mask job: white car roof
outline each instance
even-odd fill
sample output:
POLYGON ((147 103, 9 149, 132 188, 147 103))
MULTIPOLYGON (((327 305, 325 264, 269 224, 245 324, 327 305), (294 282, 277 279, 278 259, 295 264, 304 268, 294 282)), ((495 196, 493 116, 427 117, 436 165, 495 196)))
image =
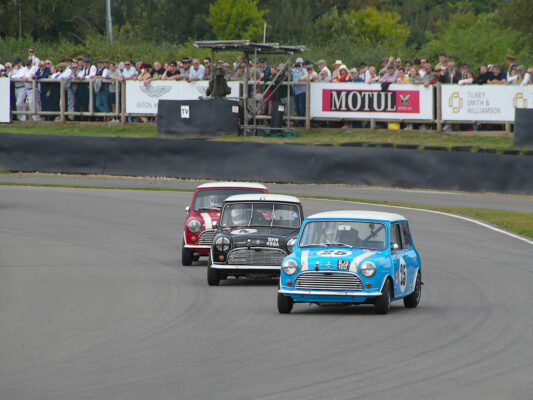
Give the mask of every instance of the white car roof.
POLYGON ((268 189, 263 185, 258 183, 244 182, 210 182, 212 183, 207 183, 199 185, 196 189, 217 188, 242 188, 263 189, 268 189))
POLYGON ((225 199, 226 202, 231 201, 256 201, 277 202, 300 203, 299 199, 295 197, 286 195, 268 194, 262 193, 264 194, 245 194, 233 195, 225 199))
POLYGON ((307 217, 307 219, 349 219, 370 220, 387 221, 389 222, 401 220, 407 220, 402 215, 391 213, 370 211, 358 210, 343 210, 339 211, 331 211, 319 213, 312 215, 307 217))

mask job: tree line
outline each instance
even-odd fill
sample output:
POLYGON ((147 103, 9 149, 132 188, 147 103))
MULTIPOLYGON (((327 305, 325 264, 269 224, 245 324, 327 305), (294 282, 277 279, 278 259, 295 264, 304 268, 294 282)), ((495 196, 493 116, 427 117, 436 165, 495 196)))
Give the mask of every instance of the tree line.
POLYGON ((0 3, 0 58, 8 58, 29 42, 37 43, 60 56, 61 52, 77 50, 93 53, 96 58, 115 48, 127 55, 142 57, 141 51, 148 51, 147 57, 192 50, 191 42, 195 40, 240 39, 263 41, 263 29, 266 22, 266 41, 305 46, 310 50, 306 58, 343 58, 349 65, 361 61, 376 63, 383 57, 393 54, 404 58, 425 57, 435 60, 438 53, 444 51, 452 58, 476 65, 482 62, 502 62, 507 54, 512 53, 520 62, 533 63, 533 39, 530 25, 533 20, 533 8, 528 0, 364 0, 198 0, 186 2, 171 0, 111 0, 113 24, 117 45, 101 46, 105 42, 106 0, 65 1, 61 0, 5 0, 0 3), (155 44, 161 47, 157 50, 149 50, 155 44))

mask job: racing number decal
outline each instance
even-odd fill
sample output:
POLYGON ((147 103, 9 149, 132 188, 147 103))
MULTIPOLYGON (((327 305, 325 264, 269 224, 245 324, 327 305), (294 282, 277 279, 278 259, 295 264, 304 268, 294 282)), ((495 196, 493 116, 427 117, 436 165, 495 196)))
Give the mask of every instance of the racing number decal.
POLYGON ((401 292, 404 292, 406 288, 407 280, 407 274, 406 263, 403 257, 400 257, 400 273, 399 271, 400 279, 400 286, 401 292))
POLYGON ((322 256, 326 256, 339 257, 348 256, 352 254, 352 252, 351 251, 343 250, 323 250, 318 252, 317 251, 317 255, 322 256))

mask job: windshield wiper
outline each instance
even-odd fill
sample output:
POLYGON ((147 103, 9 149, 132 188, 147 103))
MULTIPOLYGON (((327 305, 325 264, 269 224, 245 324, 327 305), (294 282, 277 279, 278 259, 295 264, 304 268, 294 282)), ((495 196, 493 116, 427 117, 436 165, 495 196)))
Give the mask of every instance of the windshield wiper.
POLYGON ((197 211, 216 211, 220 210, 220 208, 214 207, 201 207, 203 208, 198 208, 197 211))
POLYGON ((328 247, 345 247, 352 248, 353 246, 344 243, 338 242, 327 242, 324 244, 328 247))

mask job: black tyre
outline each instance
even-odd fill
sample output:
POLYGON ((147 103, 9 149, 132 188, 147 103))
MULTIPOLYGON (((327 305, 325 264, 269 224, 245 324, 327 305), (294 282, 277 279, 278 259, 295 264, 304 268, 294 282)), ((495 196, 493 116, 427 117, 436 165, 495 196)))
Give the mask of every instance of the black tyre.
POLYGON ((417 276, 415 286, 413 293, 408 296, 404 298, 404 304, 406 308, 416 308, 418 305, 420 301, 421 295, 421 287, 422 285, 421 280, 420 273, 417 273, 417 276))
POLYGON ((279 293, 278 292, 277 300, 277 304, 279 313, 284 314, 289 314, 292 310, 294 302, 292 298, 290 297, 284 296, 283 294, 279 293))
POLYGON ((219 271, 211 267, 212 263, 211 260, 211 256, 209 256, 207 266, 207 281, 209 286, 218 286, 220 282, 221 279, 219 271))
POLYGON ((182 245, 182 265, 185 266, 191 266, 193 261, 193 255, 194 257, 193 251, 189 250, 190 249, 185 248, 185 244, 183 240, 182 245))
POLYGON ((375 305, 375 313, 384 315, 388 313, 390 309, 391 299, 391 286, 390 281, 388 278, 383 287, 382 291, 382 295, 376 298, 375 305))

